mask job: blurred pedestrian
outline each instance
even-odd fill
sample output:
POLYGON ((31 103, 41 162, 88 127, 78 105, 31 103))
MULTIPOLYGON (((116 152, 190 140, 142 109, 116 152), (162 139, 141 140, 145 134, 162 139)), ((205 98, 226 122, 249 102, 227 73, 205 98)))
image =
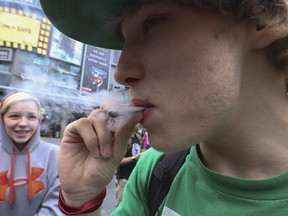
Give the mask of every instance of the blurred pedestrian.
POLYGON ((141 133, 143 129, 141 125, 137 124, 134 129, 128 142, 126 154, 125 155, 117 169, 116 174, 116 206, 118 206, 122 200, 122 198, 125 186, 132 172, 136 165, 136 164, 143 152, 144 152, 148 149, 144 146, 142 135, 138 133, 140 132, 141 133))

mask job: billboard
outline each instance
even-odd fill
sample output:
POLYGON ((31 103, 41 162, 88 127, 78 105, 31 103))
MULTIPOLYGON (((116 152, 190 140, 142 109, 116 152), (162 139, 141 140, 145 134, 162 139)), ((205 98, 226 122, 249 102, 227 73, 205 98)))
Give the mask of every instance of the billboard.
POLYGON ((53 26, 53 31, 52 36, 50 50, 49 56, 56 59, 70 63, 80 66, 81 64, 83 50, 84 44, 66 36, 54 27, 53 26))
POLYGON ((0 0, 0 2, 3 1, 3 2, 14 3, 25 5, 32 6, 30 7, 35 7, 41 9, 42 9, 40 3, 40 1, 38 0, 0 0))
POLYGON ((51 24, 46 17, 43 17, 40 12, 30 10, 27 6, 23 8, 19 7, 16 5, 10 5, 2 6, 0 3, 0 46, 10 48, 20 49, 32 52, 36 52, 42 55, 47 55, 47 51, 50 37, 51 24))
POLYGON ((37 20, 36 17, 33 18, 25 16, 22 16, 18 14, 14 14, 1 11, 0 12, 0 41, 8 41, 12 43, 34 47, 38 47, 38 40, 40 32, 41 21, 37 20))
POLYGON ((83 72, 82 94, 88 94, 98 92, 103 89, 104 90, 108 90, 108 84, 110 68, 111 56, 111 50, 93 46, 87 45, 86 48, 83 72))

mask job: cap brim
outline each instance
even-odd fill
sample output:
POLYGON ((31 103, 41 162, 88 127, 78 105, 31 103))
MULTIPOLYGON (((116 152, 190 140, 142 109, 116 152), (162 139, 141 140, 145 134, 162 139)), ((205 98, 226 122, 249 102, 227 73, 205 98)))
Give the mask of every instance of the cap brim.
POLYGON ((121 49, 123 44, 119 38, 118 38, 113 29, 109 28, 108 22, 123 5, 120 0, 40 0, 41 5, 43 10, 47 17, 50 21, 59 31, 68 36, 74 39, 83 43, 95 46, 112 49, 121 49))

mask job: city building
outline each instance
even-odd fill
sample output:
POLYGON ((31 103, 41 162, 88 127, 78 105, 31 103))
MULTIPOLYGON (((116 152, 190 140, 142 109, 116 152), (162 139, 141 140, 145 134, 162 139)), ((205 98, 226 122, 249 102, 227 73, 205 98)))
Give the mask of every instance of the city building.
POLYGON ((40 99, 42 106, 42 136, 60 136, 65 126, 70 122, 78 118, 85 116, 98 106, 99 102, 95 98, 95 94, 101 91, 117 91, 124 99, 128 98, 127 88, 116 83, 113 77, 114 71, 121 51, 105 49, 84 44, 70 38, 59 32, 49 21, 42 11, 39 0, 0 0, 0 99, 8 92, 16 90, 25 90, 33 93, 40 99))

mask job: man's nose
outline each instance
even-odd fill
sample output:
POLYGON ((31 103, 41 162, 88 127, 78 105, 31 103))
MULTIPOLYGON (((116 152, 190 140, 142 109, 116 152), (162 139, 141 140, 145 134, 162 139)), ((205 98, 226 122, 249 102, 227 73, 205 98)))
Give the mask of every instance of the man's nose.
POLYGON ((141 58, 141 55, 138 50, 136 51, 132 51, 135 49, 128 49, 129 48, 124 46, 119 59, 114 75, 115 81, 125 86, 129 86, 129 87, 133 86, 134 83, 136 83, 142 79, 143 79, 144 75, 144 71, 143 62, 141 58))

